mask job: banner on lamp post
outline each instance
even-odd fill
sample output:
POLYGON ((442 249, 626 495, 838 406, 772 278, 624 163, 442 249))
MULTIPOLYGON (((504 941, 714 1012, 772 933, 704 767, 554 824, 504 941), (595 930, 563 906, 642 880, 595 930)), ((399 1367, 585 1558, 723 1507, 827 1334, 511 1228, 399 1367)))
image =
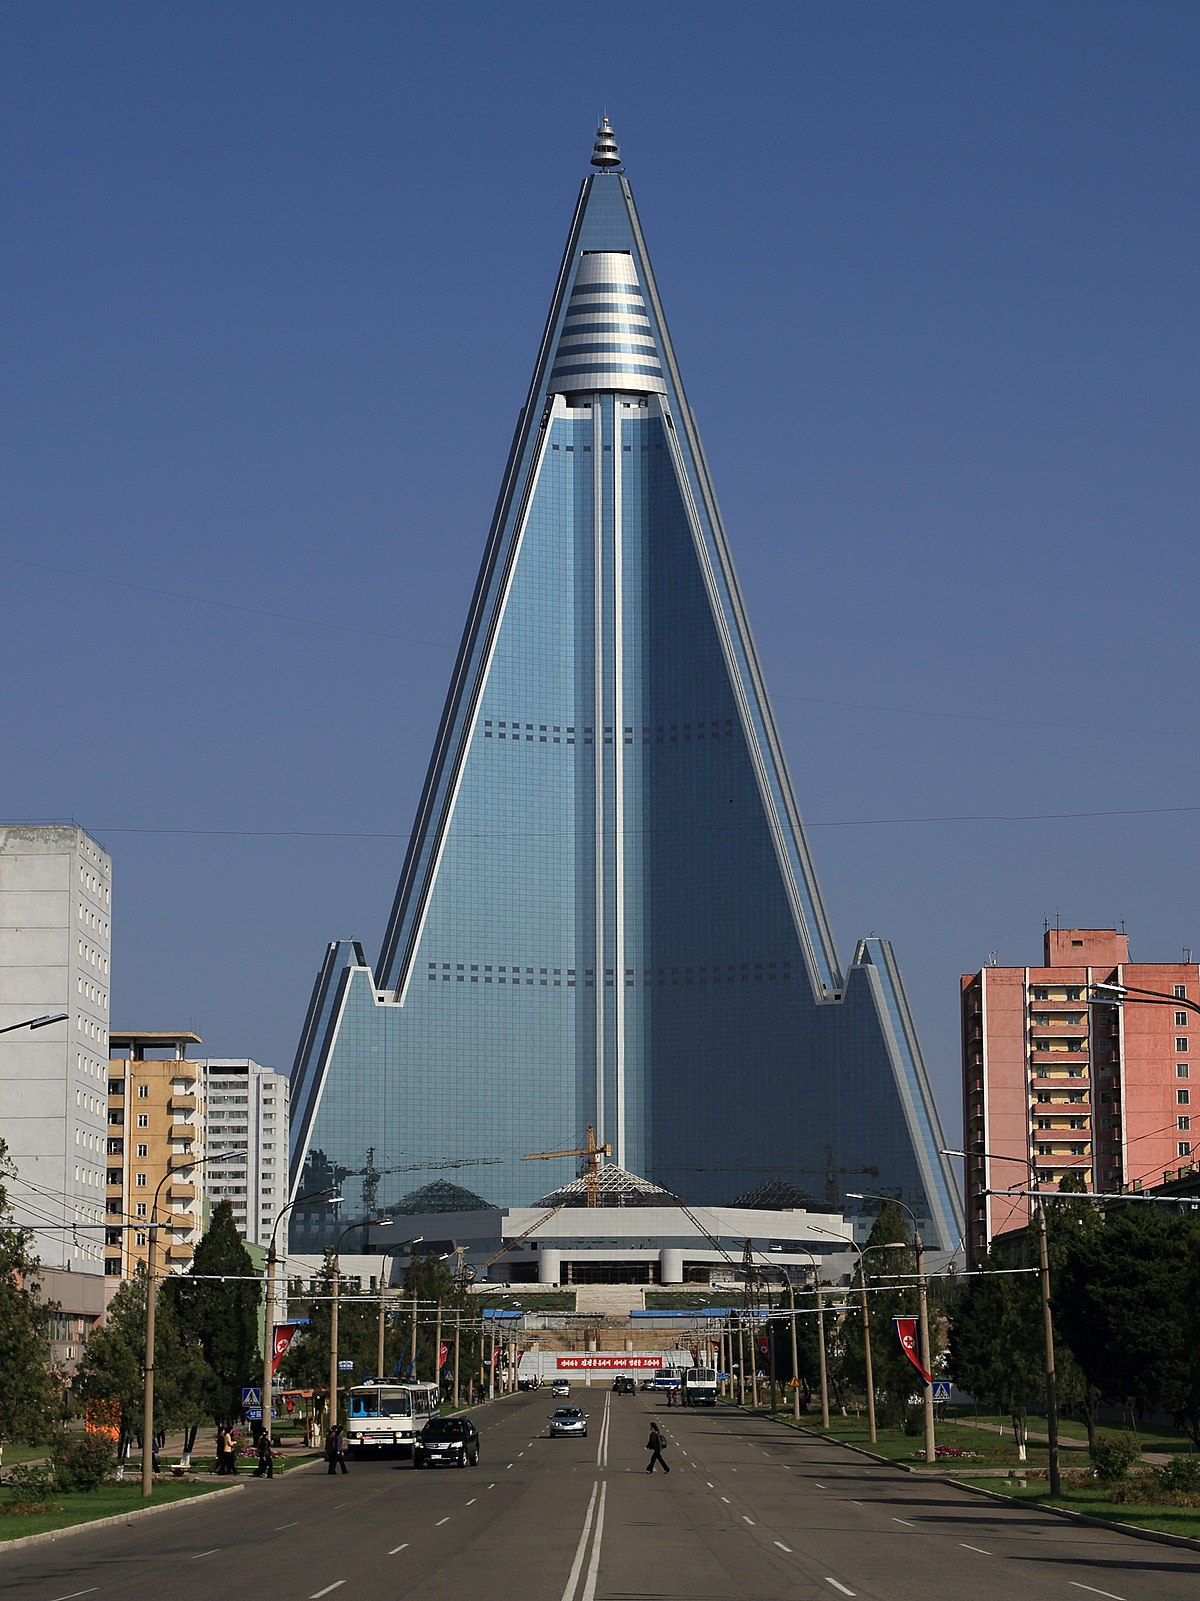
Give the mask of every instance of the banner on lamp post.
POLYGON ((931 1381, 931 1376, 923 1367, 919 1358, 917 1333, 919 1321, 914 1317, 894 1317, 893 1321, 900 1344, 906 1355, 921 1377, 923 1384, 928 1385, 931 1381))
POLYGON ((299 1325, 295 1323, 286 1323, 274 1325, 274 1339, 271 1372, 274 1374, 281 1360, 288 1350, 297 1331, 299 1325))
POLYGON ((440 1344, 439 1355, 439 1371, 445 1367, 449 1351, 449 1343, 444 1341, 440 1344))

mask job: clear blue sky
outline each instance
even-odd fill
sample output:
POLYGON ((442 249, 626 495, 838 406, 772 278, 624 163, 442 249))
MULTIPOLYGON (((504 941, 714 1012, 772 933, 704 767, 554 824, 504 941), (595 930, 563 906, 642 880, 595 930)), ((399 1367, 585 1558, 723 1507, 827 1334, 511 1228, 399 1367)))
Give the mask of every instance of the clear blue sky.
POLYGON ((950 1134, 959 1132, 957 989, 962 970, 1039 960, 1042 923, 1125 924, 1141 960, 1197 951, 1197 314, 1200 10, 1194 3, 739 5, 61 4, 9 5, 0 21, 4 207, 0 566, 0 820, 78 819, 114 856, 113 1026, 199 1029, 207 1050, 289 1066, 325 942, 353 934, 376 958, 483 543, 599 111, 608 108, 634 186, 689 396, 697 412, 843 960, 871 929, 894 940, 950 1134))

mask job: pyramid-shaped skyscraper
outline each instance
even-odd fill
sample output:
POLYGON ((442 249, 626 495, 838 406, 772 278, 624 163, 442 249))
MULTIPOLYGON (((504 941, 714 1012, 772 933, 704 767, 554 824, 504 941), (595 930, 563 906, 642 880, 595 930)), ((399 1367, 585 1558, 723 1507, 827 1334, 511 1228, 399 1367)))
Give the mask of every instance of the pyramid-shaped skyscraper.
POLYGON ((617 1163, 696 1204, 727 1201, 776 1177, 853 1211, 847 1190, 895 1194, 914 1210, 929 1245, 957 1246, 962 1220, 917 1039, 890 945, 873 936, 860 942, 848 971, 840 966, 739 591, 703 450, 685 393, 631 191, 606 120, 577 204, 527 400, 520 417, 379 963, 372 971, 356 941, 333 943, 316 983, 293 1074, 292 1194, 336 1182, 343 1196, 338 1229, 413 1187, 418 1168, 489 1162, 460 1176, 494 1203, 525 1203, 574 1174, 573 1162, 522 1163, 523 1154, 577 1147, 590 1123, 617 1163))

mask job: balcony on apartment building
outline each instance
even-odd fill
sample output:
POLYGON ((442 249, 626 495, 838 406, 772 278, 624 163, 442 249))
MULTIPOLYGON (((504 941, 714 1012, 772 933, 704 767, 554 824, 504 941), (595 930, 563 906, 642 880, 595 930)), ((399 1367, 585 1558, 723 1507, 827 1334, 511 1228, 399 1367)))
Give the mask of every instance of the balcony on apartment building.
POLYGON ((168 1098, 167 1105, 168 1111, 172 1113, 194 1113, 197 1108, 197 1097, 193 1091, 183 1092, 172 1090, 168 1098))
POLYGON ((173 1180, 168 1187, 167 1194, 170 1202, 190 1202, 195 1199, 196 1189, 193 1183, 185 1180, 173 1180))

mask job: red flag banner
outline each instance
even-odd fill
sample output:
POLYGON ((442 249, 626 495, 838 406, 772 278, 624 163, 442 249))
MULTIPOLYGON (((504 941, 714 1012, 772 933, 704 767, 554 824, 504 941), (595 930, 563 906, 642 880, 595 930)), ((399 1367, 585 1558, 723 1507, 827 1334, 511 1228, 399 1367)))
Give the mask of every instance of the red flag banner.
POLYGON ((292 1323, 274 1325, 274 1338, 271 1374, 274 1374, 280 1362, 287 1351, 298 1329, 299 1325, 292 1323))
POLYGON ((914 1317, 894 1317, 893 1321, 899 1341, 906 1355, 920 1375, 924 1384, 929 1384, 931 1376, 923 1367, 918 1354, 918 1342, 917 1338, 918 1320, 914 1317))
POLYGON ((440 1344, 439 1355, 439 1371, 445 1366, 449 1350, 449 1343, 444 1341, 440 1344))
POLYGON ((769 1357, 769 1343, 766 1335, 761 1335, 757 1337, 757 1343, 759 1351, 764 1361, 767 1361, 769 1357))

